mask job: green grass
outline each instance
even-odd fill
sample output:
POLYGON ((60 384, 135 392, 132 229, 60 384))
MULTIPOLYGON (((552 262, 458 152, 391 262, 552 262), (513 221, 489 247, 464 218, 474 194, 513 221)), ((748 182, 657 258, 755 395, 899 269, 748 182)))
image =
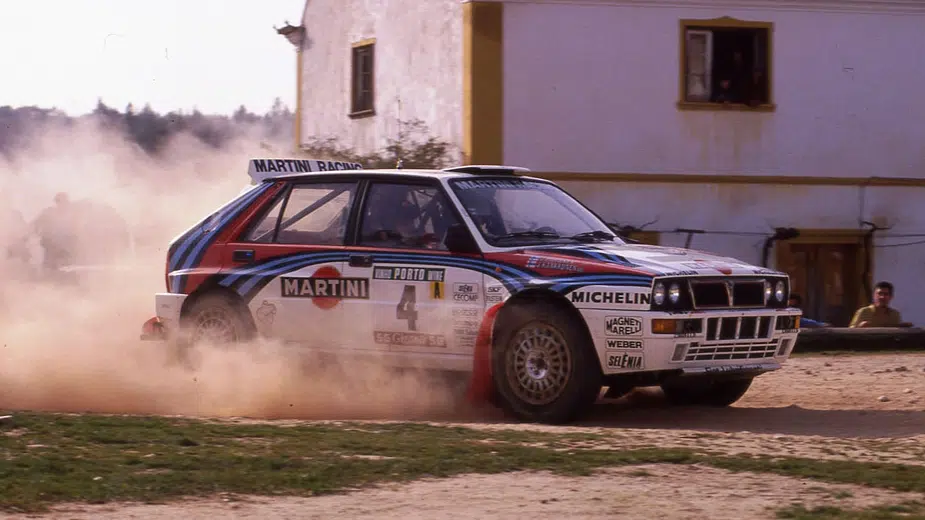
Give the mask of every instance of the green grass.
POLYGON ((156 502, 185 496, 208 495, 220 492, 267 495, 307 495, 337 492, 382 482, 401 482, 427 477, 446 477, 467 473, 498 473, 522 470, 547 470, 564 475, 589 475, 599 468, 653 463, 704 464, 735 471, 766 472, 902 490, 925 491, 925 467, 805 459, 710 455, 685 449, 651 449, 613 450, 578 448, 578 444, 601 438, 595 435, 502 431, 494 432, 416 424, 311 424, 295 426, 249 425, 165 418, 16 414, 14 428, 0 428, 0 509, 10 511, 40 511, 48 505, 63 502, 100 503, 117 500, 156 502))

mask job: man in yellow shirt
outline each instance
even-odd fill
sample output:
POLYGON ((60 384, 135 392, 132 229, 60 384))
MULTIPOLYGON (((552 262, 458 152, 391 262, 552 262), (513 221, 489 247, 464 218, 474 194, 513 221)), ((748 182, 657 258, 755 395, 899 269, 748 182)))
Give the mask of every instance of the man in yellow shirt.
POLYGON ((873 304, 858 309, 851 320, 849 327, 856 328, 883 327, 911 327, 912 323, 902 322, 901 315, 899 311, 889 306, 893 296, 893 285, 885 280, 876 284, 874 292, 873 304))

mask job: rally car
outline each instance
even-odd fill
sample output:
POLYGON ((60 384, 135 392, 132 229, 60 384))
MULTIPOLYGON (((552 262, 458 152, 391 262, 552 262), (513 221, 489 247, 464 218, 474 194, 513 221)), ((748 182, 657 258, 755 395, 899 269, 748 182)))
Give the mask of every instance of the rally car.
POLYGON ((468 374, 470 398, 491 400, 522 420, 553 423, 575 420, 599 398, 604 387, 612 398, 639 386, 661 386, 670 402, 724 407, 741 398, 757 375, 780 368, 790 355, 799 332, 800 309, 788 308, 789 278, 785 273, 694 250, 636 244, 620 238, 601 218, 553 182, 530 176, 525 168, 501 166, 462 166, 439 170, 365 170, 358 164, 300 159, 252 159, 249 166, 251 187, 173 240, 167 253, 166 292, 155 295, 156 316, 143 325, 143 338, 190 343, 243 342, 260 335, 312 351, 367 356, 387 364, 468 374))

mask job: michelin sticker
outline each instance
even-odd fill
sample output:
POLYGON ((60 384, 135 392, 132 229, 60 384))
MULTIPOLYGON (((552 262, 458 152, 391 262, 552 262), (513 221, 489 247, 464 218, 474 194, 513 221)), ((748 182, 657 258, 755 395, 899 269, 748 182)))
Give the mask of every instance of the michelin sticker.
POLYGON ((583 288, 574 291, 569 294, 570 301, 579 307, 592 308, 598 307, 603 308, 620 308, 630 310, 642 310, 650 308, 651 295, 648 289, 644 290, 605 288, 596 289, 592 288, 583 288))

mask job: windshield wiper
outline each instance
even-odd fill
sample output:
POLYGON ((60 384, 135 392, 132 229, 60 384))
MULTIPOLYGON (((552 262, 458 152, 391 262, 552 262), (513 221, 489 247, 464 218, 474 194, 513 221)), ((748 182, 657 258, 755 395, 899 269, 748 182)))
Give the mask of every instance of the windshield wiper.
POLYGON ((532 230, 530 231, 523 231, 510 233, 496 237, 496 240, 512 239, 517 238, 560 238, 560 235, 554 232, 540 231, 532 230))
POLYGON ((612 241, 615 237, 615 235, 601 230, 595 230, 593 231, 584 232, 573 235, 567 238, 579 241, 594 240, 598 239, 612 241))

